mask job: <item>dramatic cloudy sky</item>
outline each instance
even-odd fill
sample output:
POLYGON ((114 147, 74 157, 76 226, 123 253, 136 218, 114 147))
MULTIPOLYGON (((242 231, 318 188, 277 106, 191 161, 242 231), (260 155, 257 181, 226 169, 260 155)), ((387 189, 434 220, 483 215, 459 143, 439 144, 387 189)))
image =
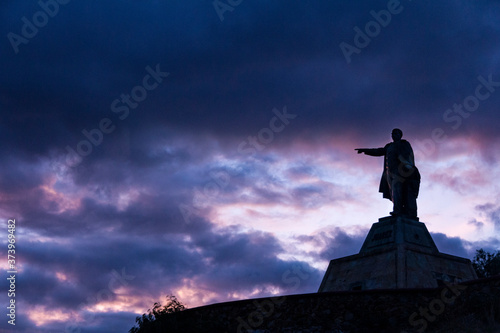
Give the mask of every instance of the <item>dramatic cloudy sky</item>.
MULTIPOLYGON (((500 6, 497 1, 290 1, 261 1, 221 0, 216 10, 212 0, 64 1, 56 8, 53 0, 31 1, 4 0, 0 5, 0 152, 0 201, 2 276, 0 301, 5 312, 7 301, 7 219, 16 218, 16 278, 17 332, 126 332, 134 323, 134 318, 171 293, 189 307, 260 296, 316 292, 330 259, 357 253, 371 224, 388 214, 392 205, 377 192, 383 159, 355 154, 354 147, 381 147, 390 141, 391 129, 399 126, 413 146, 422 176, 419 212, 442 252, 472 258, 476 249, 497 250, 500 246, 500 167, 499 107, 500 103, 500 6)), ((1 332, 14 331, 2 313, 1 332)))

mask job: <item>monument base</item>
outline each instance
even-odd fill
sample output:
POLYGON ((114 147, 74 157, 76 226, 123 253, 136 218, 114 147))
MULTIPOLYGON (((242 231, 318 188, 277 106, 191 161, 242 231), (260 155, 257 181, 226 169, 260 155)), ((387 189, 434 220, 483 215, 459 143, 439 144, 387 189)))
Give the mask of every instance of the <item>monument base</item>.
POLYGON ((318 292, 378 289, 417 288, 434 288, 443 286, 447 283, 457 283, 469 280, 478 279, 469 259, 446 254, 439 252, 424 223, 418 222, 417 220, 399 216, 397 217, 390 217, 379 218, 379 222, 373 224, 358 254, 331 260, 318 292))

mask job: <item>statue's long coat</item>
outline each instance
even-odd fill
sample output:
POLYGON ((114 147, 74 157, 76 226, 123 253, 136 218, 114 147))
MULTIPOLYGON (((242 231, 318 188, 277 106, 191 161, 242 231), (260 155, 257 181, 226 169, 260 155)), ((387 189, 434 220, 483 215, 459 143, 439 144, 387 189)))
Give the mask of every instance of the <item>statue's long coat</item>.
MULTIPOLYGON (((405 140, 400 140, 398 141, 389 143, 381 148, 365 149, 365 154, 372 156, 384 156, 384 167, 380 181, 379 190, 383 195, 383 197, 392 201, 392 196, 388 181, 388 172, 408 180, 414 180, 420 182, 420 174, 414 163, 414 157, 412 148, 409 142, 405 140), (402 175, 399 168, 401 163, 397 157, 401 156, 413 165, 416 171, 408 175, 402 175), (398 156, 389 156, 395 154, 398 156)), ((417 188, 417 196, 418 194, 418 186, 417 188)))

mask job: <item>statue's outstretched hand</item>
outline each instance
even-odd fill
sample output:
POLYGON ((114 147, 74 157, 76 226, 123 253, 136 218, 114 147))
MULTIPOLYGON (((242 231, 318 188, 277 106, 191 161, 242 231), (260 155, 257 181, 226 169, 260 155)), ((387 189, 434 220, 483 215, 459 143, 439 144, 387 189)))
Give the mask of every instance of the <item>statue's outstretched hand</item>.
POLYGON ((365 151, 365 149, 357 148, 358 149, 354 149, 356 150, 358 154, 366 152, 365 151))

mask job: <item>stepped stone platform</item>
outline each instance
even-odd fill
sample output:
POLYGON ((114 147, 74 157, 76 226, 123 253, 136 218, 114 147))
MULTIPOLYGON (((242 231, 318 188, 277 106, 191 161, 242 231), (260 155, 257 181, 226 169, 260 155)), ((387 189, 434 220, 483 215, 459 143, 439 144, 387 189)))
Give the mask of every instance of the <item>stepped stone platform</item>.
POLYGON ((442 286, 446 283, 458 283, 469 280, 478 279, 469 259, 459 257, 439 252, 425 225, 416 219, 389 216, 379 219, 379 222, 373 224, 358 254, 331 260, 318 292, 334 291, 409 288, 434 288, 442 286))

